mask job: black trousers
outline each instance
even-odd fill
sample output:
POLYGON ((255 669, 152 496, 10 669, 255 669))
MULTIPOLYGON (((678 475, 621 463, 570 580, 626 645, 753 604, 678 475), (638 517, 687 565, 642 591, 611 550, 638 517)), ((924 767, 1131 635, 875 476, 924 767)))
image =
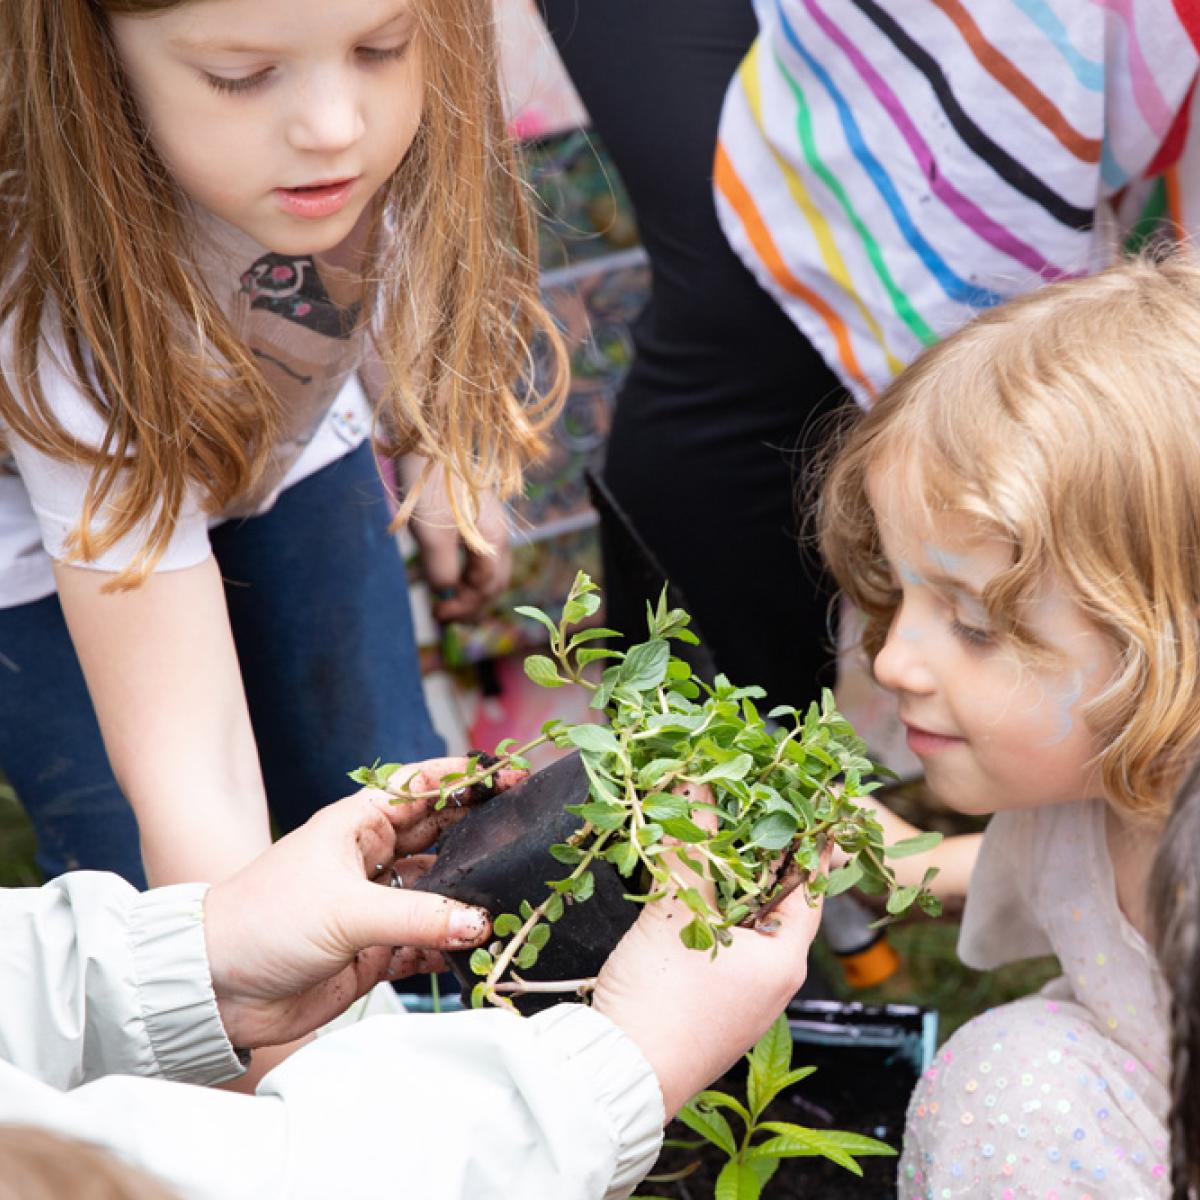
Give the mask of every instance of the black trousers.
MULTIPOLYGON (((749 0, 540 0, 548 27, 585 105, 631 196, 652 271, 652 295, 633 331, 636 355, 619 397, 604 472, 605 484, 687 601, 719 668, 737 684, 761 683, 773 702, 802 706, 833 679, 830 586, 814 553, 799 544, 803 525, 796 498, 835 412, 849 403, 835 375, 730 249, 719 227, 712 192, 712 167, 720 109, 727 86, 758 30, 749 0)), ((605 561, 610 624, 636 636, 644 631, 644 593, 621 585, 622 563, 605 561)))

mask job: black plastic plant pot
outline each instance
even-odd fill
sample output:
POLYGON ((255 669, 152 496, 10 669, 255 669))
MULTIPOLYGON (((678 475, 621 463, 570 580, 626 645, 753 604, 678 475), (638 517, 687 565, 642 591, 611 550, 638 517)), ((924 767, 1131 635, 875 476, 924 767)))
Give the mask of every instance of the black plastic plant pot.
MULTIPOLYGON (((588 800, 589 782, 577 752, 564 757, 470 813, 439 842, 436 864, 416 887, 487 909, 495 917, 504 912, 517 913, 522 901, 537 906, 551 893, 547 882, 567 877, 571 869, 551 857, 550 846, 567 841, 583 824, 583 818, 566 811, 567 806, 582 804, 588 800)), ((609 954, 637 917, 641 906, 623 898, 630 886, 610 864, 598 859, 592 865, 596 892, 584 903, 567 902, 562 918, 551 927, 551 937, 533 966, 518 973, 529 981, 560 981, 595 977, 609 954)), ((528 1015, 573 996, 569 992, 528 994, 513 998, 520 1012, 528 1015)), ((480 979, 470 971, 468 951, 447 955, 453 971, 467 995, 480 979)))

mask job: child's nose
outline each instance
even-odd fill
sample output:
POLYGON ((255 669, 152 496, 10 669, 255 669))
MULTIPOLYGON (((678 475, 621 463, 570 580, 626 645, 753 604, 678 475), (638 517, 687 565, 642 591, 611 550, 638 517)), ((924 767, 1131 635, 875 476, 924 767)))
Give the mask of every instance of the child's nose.
POLYGON ((874 659, 873 670, 876 679, 882 687, 891 692, 907 692, 913 694, 928 694, 935 689, 935 681, 928 662, 923 632, 919 626, 904 621, 902 612, 898 612, 893 619, 884 644, 874 659))
POLYGON ((300 94, 290 122, 289 137, 294 148, 305 151, 331 153, 346 149, 358 141, 364 131, 364 118, 355 90, 341 81, 328 79, 316 80, 300 94))

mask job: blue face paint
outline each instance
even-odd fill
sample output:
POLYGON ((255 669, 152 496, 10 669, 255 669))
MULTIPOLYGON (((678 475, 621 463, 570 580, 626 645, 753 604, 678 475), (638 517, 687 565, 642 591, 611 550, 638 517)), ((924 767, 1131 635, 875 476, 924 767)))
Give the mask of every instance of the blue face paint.
POLYGON ((923 542, 922 550, 929 562, 935 566, 941 573, 962 577, 969 561, 967 556, 955 554, 942 550, 931 543, 923 542))
POLYGON ((1054 735, 1046 741, 1046 745, 1057 745, 1066 739, 1074 729, 1074 720, 1071 710, 1083 695, 1085 671, 1078 669, 1073 672, 1069 683, 1055 700, 1054 707, 1058 727, 1054 735))

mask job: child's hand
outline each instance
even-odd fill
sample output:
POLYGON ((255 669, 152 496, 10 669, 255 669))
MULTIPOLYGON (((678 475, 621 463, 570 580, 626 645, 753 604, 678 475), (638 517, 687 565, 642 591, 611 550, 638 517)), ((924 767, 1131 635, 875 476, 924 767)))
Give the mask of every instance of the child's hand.
MULTIPOLYGON (((410 527, 420 549, 424 576, 434 597, 434 615, 440 622, 477 620, 507 586, 511 576, 512 559, 506 507, 492 491, 481 495, 477 527, 493 553, 489 555, 464 547, 455 523, 443 473, 435 468, 426 479, 414 508, 410 527)), ((400 462, 401 479, 412 481, 418 478, 426 461, 418 456, 408 456, 400 462)))
MULTIPOLYGON (((487 912, 434 895, 390 886, 394 870, 403 879, 424 862, 403 857, 425 849, 463 810, 449 806, 438 812, 435 797, 395 803, 391 794, 375 789, 366 789, 323 810, 233 876, 211 887, 205 899, 205 938, 218 1009, 232 1044, 244 1048, 278 1044, 300 1037, 338 1015, 376 983, 401 973, 398 963, 413 968, 418 948, 435 951, 469 948, 482 942, 491 930, 487 912)), ((393 773, 397 783, 407 778, 412 792, 435 790, 443 774, 466 769, 466 759, 438 759, 393 773)), ((499 786, 510 786, 521 773, 502 771, 499 786)))
MULTIPOLYGON (((774 909, 769 932, 738 928, 731 930, 734 942, 713 956, 684 947, 678 934, 692 916, 684 904, 668 899, 648 905, 605 964, 594 995, 594 1006, 617 1024, 638 1045, 658 1076, 668 1120, 695 1093, 718 1077, 761 1037, 806 979, 808 951, 819 925, 820 907, 809 904, 806 890, 800 887, 774 909)), ((713 903, 714 887, 677 861, 674 868, 713 903)), ((697 824, 710 825, 712 813, 699 810, 692 815, 697 824)), ((708 799, 707 789, 689 789, 692 800, 708 799)))

